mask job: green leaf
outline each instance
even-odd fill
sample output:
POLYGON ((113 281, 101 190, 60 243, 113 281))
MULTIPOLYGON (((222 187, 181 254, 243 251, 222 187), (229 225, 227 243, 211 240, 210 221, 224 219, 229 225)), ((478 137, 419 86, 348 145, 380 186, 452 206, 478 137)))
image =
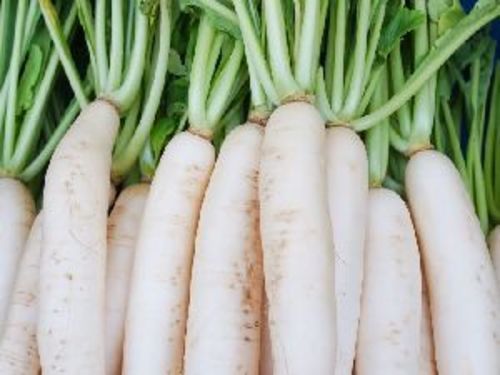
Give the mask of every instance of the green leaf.
POLYGON ((405 35, 419 26, 425 21, 425 16, 422 12, 401 7, 393 14, 389 11, 387 15, 387 20, 382 30, 380 40, 379 39, 378 52, 379 56, 386 58, 396 45, 405 35))
POLYGON ((177 122, 175 119, 168 117, 164 117, 159 119, 155 125, 154 125, 150 135, 150 142, 152 150, 155 163, 157 163, 160 157, 163 152, 165 145, 167 141, 174 133, 177 127, 177 122))
POLYGON ((186 76, 188 72, 187 68, 183 63, 181 59, 180 55, 176 50, 172 49, 169 51, 168 72, 174 75, 175 76, 186 76))
POLYGON ((139 8, 142 13, 150 19, 150 21, 154 21, 156 18, 158 12, 159 6, 159 0, 139 0, 139 8))
POLYGON ((217 0, 180 0, 181 10, 191 9, 204 12, 214 27, 221 31, 228 33, 235 38, 241 39, 241 32, 240 32, 238 19, 236 14, 225 1, 217 0))
POLYGON ((459 0, 434 0, 428 2, 429 15, 431 20, 438 25, 438 35, 443 35, 447 31, 456 25, 466 14, 463 9, 459 0))
POLYGON ((24 68, 23 73, 19 82, 18 91, 18 97, 16 111, 16 115, 18 115, 32 106, 34 97, 35 88, 41 75, 43 63, 43 54, 41 49, 37 44, 33 44, 30 49, 29 56, 24 68))

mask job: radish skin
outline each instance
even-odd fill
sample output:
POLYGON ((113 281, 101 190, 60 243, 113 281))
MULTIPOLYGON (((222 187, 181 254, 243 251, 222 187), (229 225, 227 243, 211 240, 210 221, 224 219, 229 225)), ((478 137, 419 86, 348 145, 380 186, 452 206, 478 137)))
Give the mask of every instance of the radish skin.
POLYGON ((4 375, 38 375, 40 366, 36 336, 38 313, 38 297, 40 256, 42 239, 41 222, 41 214, 39 214, 32 225, 20 265, 11 300, 4 333, 0 342, 0 373, 4 375))
POLYGON ((457 170, 446 156, 435 151, 420 151, 410 159, 406 172, 406 185, 409 201, 420 243, 428 284, 438 374, 443 375, 500 375, 500 295, 493 268, 484 237, 471 200, 457 170))
POLYGON ((119 116, 115 108, 106 101, 97 100, 84 109, 58 145, 52 158, 46 176, 44 195, 43 242, 40 271, 40 309, 38 335, 42 371, 44 375, 59 374, 86 374, 93 375, 105 373, 105 348, 104 344, 105 306, 106 237, 107 213, 109 200, 111 156, 114 139, 119 126, 119 116))
POLYGON ((274 375, 318 374, 331 374, 335 368, 336 350, 335 290, 334 285, 334 253, 328 209, 325 152, 326 134, 324 122, 316 109, 308 103, 295 102, 283 105, 274 111, 268 122, 263 143, 259 192, 261 207, 261 231, 263 246, 266 293, 269 300, 269 317, 274 365, 273 370, 274 375))
POLYGON ((126 322, 123 374, 178 374, 182 372, 185 332, 193 251, 200 208, 213 166, 215 156, 213 147, 208 140, 187 132, 177 135, 168 143, 156 172, 146 204, 137 243, 126 322))
POLYGON ((425 279, 425 273, 422 282, 422 311, 420 345, 420 375, 436 375, 437 373, 434 350, 434 346, 432 328, 432 322, 430 312, 430 310, 427 283, 425 279))
POLYGON ((108 245, 106 283, 106 374, 110 375, 121 374, 125 318, 129 292, 129 288, 137 237, 141 222, 144 207, 149 191, 149 184, 138 184, 128 187, 120 193, 108 220, 108 245))
POLYGON ((249 123, 232 130, 223 143, 203 201, 196 238, 196 248, 193 263, 188 320, 187 325, 185 363, 185 375, 206 374, 259 374, 260 335, 263 280, 262 255, 259 230, 258 177, 263 128, 255 124, 249 123))
POLYGON ((0 234, 0 336, 1 336, 9 307, 10 299, 18 268, 24 249, 27 238, 35 216, 35 204, 30 193, 22 183, 16 180, 8 178, 0 178, 0 221, 1 225, 0 234))
POLYGON ((370 189, 369 195, 368 222, 366 244, 366 255, 360 325, 356 361, 356 374, 380 375, 384 374, 419 375, 419 345, 421 318, 421 279, 420 262, 416 238, 409 212, 405 204, 397 194, 387 189, 370 189))
POLYGON ((490 234, 489 238, 489 242, 490 250, 493 261, 493 263, 495 270, 499 287, 500 285, 500 226, 497 226, 490 234))
POLYGON ((259 375, 273 375, 273 365, 272 350, 270 334, 268 316, 268 303, 264 293, 264 302, 262 306, 262 318, 261 341, 260 362, 260 366, 259 375))
POLYGON ((365 246, 365 238, 368 192, 368 161, 365 147, 359 136, 351 129, 340 127, 335 127, 327 129, 327 161, 328 199, 333 240, 335 247, 335 291, 337 311, 337 355, 335 375, 351 375, 353 367, 359 322, 365 246))

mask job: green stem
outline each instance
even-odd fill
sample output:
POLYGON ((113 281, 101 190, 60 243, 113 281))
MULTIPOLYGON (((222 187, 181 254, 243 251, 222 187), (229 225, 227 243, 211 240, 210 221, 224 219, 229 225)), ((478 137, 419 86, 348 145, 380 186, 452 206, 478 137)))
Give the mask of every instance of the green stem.
POLYGON ((356 38, 352 65, 353 67, 347 95, 344 105, 341 111, 341 118, 348 119, 353 117, 361 100, 363 92, 362 91, 365 74, 367 51, 367 39, 371 18, 370 16, 371 0, 360 0, 357 17, 357 21, 356 38))
POLYGON ((82 83, 79 77, 79 75, 71 55, 70 50, 59 21, 56 10, 51 0, 39 0, 43 16, 55 47, 57 51, 66 75, 81 108, 84 108, 88 103, 82 83))
MULTIPOLYGON (((389 61, 391 72, 391 78, 392 88, 394 92, 398 92, 404 87, 405 77, 402 60, 401 51, 401 46, 399 42, 389 56, 389 61)), ((409 139, 411 131, 411 108, 410 103, 404 105, 397 111, 397 115, 400 131, 403 136, 407 139, 409 139)))
MULTIPOLYGON (((457 127, 454 121, 449 103, 443 99, 441 102, 441 107, 443 115, 443 119, 448 135, 447 139, 450 145, 451 157, 455 165, 459 172, 462 176, 465 182, 467 179, 467 170, 464 158, 462 152, 460 142, 460 136, 457 131, 457 127)), ((468 186, 469 191, 471 186, 468 186)))
POLYGON ((116 90, 104 96, 116 105, 123 114, 128 111, 133 104, 136 97, 140 89, 146 60, 149 32, 149 20, 147 16, 143 14, 140 10, 136 10, 134 42, 127 71, 120 87, 116 90))
POLYGON ((37 0, 30 0, 30 4, 27 13, 23 38, 22 48, 23 52, 23 57, 25 53, 26 54, 29 48, 30 42, 34 34, 41 14, 39 8, 37 0))
POLYGON ((304 17, 301 28, 299 45, 294 73, 298 85, 305 91, 311 92, 315 82, 319 53, 318 45, 320 44, 324 20, 322 20, 322 0, 308 0, 305 5, 304 17))
POLYGON ((228 105, 232 98, 228 93, 230 93, 236 79, 242 63, 244 54, 244 48, 242 42, 236 42, 230 57, 223 68, 223 70, 214 83, 207 102, 207 125, 218 123, 228 105))
POLYGON ((123 0, 112 0, 112 25, 110 56, 109 74, 107 90, 110 91, 117 89, 121 81, 123 66, 124 33, 123 24, 123 0))
MULTIPOLYGON (((334 56, 334 64, 333 81, 331 87, 332 92, 331 97, 332 108, 334 113, 339 113, 343 104, 344 92, 345 56, 345 47, 347 23, 347 9, 346 0, 338 0, 337 2, 335 38, 334 47, 335 51, 334 56)), ((336 6, 333 4, 332 8, 336 6)))
POLYGON ((0 82, 4 83, 7 74, 9 63, 9 59, 11 51, 12 43, 12 23, 15 17, 13 17, 14 9, 14 1, 8 1, 4 0, 0 2, 0 41, 2 48, 2 55, 0 58, 0 82))
POLYGON ((500 64, 497 63, 497 65, 493 82, 487 128, 486 133, 484 160, 485 184, 487 203, 492 218, 496 221, 500 221, 500 197, 495 197, 495 175, 500 173, 495 173, 500 166, 500 164, 495 164, 495 154, 500 155, 500 149, 495 149, 495 140, 500 139, 497 125, 500 120, 500 111, 495 103, 499 103, 500 95, 500 64))
POLYGON ((20 173, 19 178, 23 181, 30 181, 40 174, 48 162, 55 149, 66 132, 73 122, 80 110, 80 105, 77 100, 72 100, 58 126, 44 146, 42 150, 38 152, 36 158, 20 173))
POLYGON ((27 3, 27 0, 19 0, 16 15, 16 21, 14 33, 14 41, 8 75, 9 85, 6 114, 6 119, 4 141, 3 156, 4 162, 8 162, 14 152, 16 133, 17 133, 16 120, 17 98, 17 92, 19 76, 21 65, 22 45, 27 3))
POLYGON ((352 124, 355 130, 360 131, 365 130, 377 124, 382 120, 396 111, 421 89, 421 88, 459 47, 482 27, 500 15, 500 6, 495 3, 476 7, 456 25, 435 42, 435 46, 422 61, 407 81, 402 89, 378 109, 368 115, 352 121, 352 124))
POLYGON ((96 56, 98 78, 101 87, 105 87, 107 82, 108 74, 108 56, 106 38, 106 0, 96 0, 95 9, 95 16, 96 56))
POLYGON ((188 111, 190 126, 196 130, 199 126, 203 130, 206 119, 206 102, 209 89, 206 72, 208 61, 210 57, 216 35, 216 31, 208 19, 205 16, 201 18, 198 31, 198 36, 195 49, 195 52, 191 68, 189 89, 188 98, 188 111))
POLYGON ((160 102, 161 97, 165 84, 167 74, 171 37, 170 33, 171 27, 171 21, 168 7, 167 0, 160 0, 160 19, 158 31, 159 40, 156 44, 158 50, 155 60, 155 66, 153 74, 152 81, 142 112, 139 123, 131 140, 127 144, 126 149, 122 154, 118 154, 113 163, 112 176, 119 179, 123 178, 133 166, 137 160, 145 143, 153 125, 160 102))
POLYGON ((267 37, 269 48, 269 55, 270 65, 276 87, 281 99, 283 99, 299 92, 299 88, 293 76, 290 64, 290 57, 285 30, 285 25, 281 1, 271 0, 263 0, 265 11, 264 9, 266 24, 267 37))
POLYGON ((259 38, 254 26, 252 20, 249 10, 245 4, 245 0, 233 0, 233 3, 238 16, 241 31, 246 51, 247 59, 249 63, 254 69, 255 73, 267 96, 273 104, 278 105, 279 103, 279 97, 274 84, 259 38))
MULTIPOLYGON (((23 122, 15 147, 15 151, 13 157, 7 164, 7 169, 17 174, 25 165, 32 152, 33 147, 38 138, 36 135, 40 130, 40 120, 54 84, 54 78, 56 74, 59 62, 57 51, 53 50, 50 56, 41 82, 38 88, 33 104, 26 115, 23 122)), ((67 15, 64 27, 64 33, 68 36, 76 20, 76 6, 73 4, 69 14, 67 15)))
POLYGON ((94 84, 94 88, 95 92, 102 92, 103 88, 101 87, 101 83, 99 77, 97 65, 96 50, 96 42, 94 26, 94 22, 92 14, 92 8, 89 0, 75 0, 78 10, 79 19, 83 29, 84 33, 85 40, 89 54, 90 62, 94 84))

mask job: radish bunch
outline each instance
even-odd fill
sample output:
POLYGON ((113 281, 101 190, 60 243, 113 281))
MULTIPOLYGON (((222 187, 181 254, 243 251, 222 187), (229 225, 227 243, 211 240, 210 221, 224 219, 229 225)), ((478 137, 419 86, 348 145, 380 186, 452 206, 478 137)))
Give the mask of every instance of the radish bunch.
POLYGON ((11 57, 0 60, 0 280, 0 374, 275 374, 460 374, 496 375, 500 373, 500 230, 492 229, 498 220, 498 99, 500 72, 492 69, 494 45, 481 28, 500 15, 500 4, 493 0, 481 0, 467 15, 456 2, 437 1, 219 0, 79 0, 72 2, 41 0, 0 1, 0 41, 11 57), (467 145, 461 146, 460 131, 465 123, 467 145), (33 196, 42 197, 36 209, 33 196))

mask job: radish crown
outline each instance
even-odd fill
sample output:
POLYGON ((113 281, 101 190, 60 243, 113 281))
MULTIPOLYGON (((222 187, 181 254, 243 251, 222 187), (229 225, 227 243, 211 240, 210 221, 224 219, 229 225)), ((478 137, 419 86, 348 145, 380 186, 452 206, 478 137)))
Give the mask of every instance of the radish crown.
MULTIPOLYGON (((0 4, 0 44, 2 48, 2 56, 0 64, 0 176, 15 177, 27 182, 33 181, 40 173, 46 165, 56 145, 78 112, 78 106, 75 101, 70 102, 60 93, 49 95, 51 91, 66 90, 57 73, 59 64, 58 56, 47 30, 41 19, 40 9, 36 0, 21 0, 16 2, 3 0, 0 4)), ((69 38, 76 22, 76 6, 59 1, 57 5, 66 19, 60 32, 69 38)), ((82 85, 82 91, 88 91, 88 83, 82 85)))
MULTIPOLYGON (((147 140, 154 123, 166 81, 169 57, 172 22, 171 18, 172 4, 170 0, 131 0, 127 1, 117 0, 97 0, 93 9, 90 0, 76 0, 79 19, 83 29, 90 62, 87 74, 90 78, 95 96, 107 100, 115 105, 122 115, 127 116, 132 113, 135 126, 121 129, 118 146, 114 151, 112 173, 114 180, 121 180, 134 166, 147 140), (111 24, 107 23, 109 11, 111 15, 111 24), (148 69, 152 70, 149 77, 145 77, 148 69)), ((75 62, 72 57, 67 39, 62 33, 58 13, 51 0, 39 0, 46 23, 55 44, 68 79, 81 107, 87 106, 88 101, 75 62)))

